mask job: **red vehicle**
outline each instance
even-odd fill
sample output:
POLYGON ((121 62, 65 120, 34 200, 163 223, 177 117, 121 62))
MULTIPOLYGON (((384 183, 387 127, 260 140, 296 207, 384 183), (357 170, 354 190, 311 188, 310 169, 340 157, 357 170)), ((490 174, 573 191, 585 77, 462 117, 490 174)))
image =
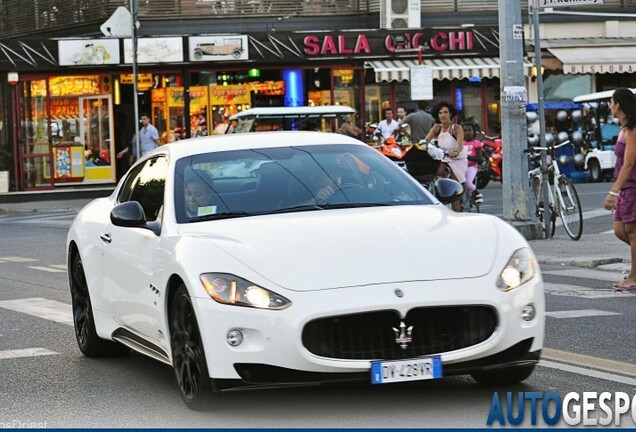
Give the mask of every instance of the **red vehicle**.
POLYGON ((483 150, 484 156, 484 160, 479 167, 475 182, 478 189, 482 189, 486 187, 491 180, 498 181, 502 181, 502 173, 503 153, 502 140, 498 137, 483 135, 483 141, 484 145, 483 150))

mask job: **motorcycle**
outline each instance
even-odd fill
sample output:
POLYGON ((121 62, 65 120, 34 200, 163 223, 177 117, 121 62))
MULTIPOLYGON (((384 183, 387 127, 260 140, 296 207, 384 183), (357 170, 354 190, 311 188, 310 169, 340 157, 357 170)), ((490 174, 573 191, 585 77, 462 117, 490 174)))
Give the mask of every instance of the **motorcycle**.
POLYGON ((491 180, 502 182, 503 151, 502 140, 498 137, 483 135, 484 139, 483 138, 484 148, 483 146, 484 160, 480 164, 475 180, 475 182, 477 189, 482 189, 486 187, 491 180))

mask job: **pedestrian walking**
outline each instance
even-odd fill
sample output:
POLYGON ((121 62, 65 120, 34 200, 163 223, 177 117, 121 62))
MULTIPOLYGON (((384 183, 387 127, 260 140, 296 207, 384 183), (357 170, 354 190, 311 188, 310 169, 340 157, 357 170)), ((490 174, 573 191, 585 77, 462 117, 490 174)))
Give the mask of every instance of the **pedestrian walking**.
POLYGON ((144 113, 140 118, 140 122, 142 126, 139 132, 139 140, 141 148, 141 156, 143 156, 151 151, 156 148, 159 144, 159 134, 157 129, 150 123, 150 119, 149 115, 144 113))
POLYGON ((631 266, 629 274, 623 280, 613 284, 614 289, 621 291, 627 291, 636 290, 636 97, 629 89, 619 88, 614 92, 610 102, 610 109, 613 116, 618 119, 621 127, 615 147, 616 160, 614 174, 616 180, 604 201, 604 208, 614 211, 613 224, 614 232, 617 238, 629 245, 631 258, 631 266))
POLYGON ((427 106, 425 101, 418 101, 418 110, 407 115, 399 124, 409 124, 413 141, 416 143, 426 138, 427 135, 435 122, 434 118, 428 113, 426 111, 427 106))

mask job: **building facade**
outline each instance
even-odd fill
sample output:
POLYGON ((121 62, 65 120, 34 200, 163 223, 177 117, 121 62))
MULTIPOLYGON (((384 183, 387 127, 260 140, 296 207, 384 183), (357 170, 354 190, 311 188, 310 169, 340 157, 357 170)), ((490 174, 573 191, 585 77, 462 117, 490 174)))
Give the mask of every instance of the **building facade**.
MULTIPOLYGON (((148 113, 159 130, 162 143, 225 131, 229 116, 248 107, 342 104, 357 108, 359 124, 381 120, 383 108, 402 106, 409 110, 416 106, 411 97, 410 70, 419 64, 429 66, 433 77, 430 103, 449 99, 459 108, 461 120, 474 119, 489 135, 500 132, 499 43, 496 1, 457 0, 449 2, 421 0, 420 26, 404 29, 381 29, 381 23, 391 16, 384 1, 326 0, 297 1, 255 0, 179 0, 138 2, 138 92, 135 96, 132 81, 132 39, 128 36, 111 36, 118 28, 100 29, 126 1, 37 1, 37 10, 10 0, 0 1, 0 73, 4 78, 0 87, 0 147, 7 155, 11 191, 51 188, 71 184, 113 184, 128 166, 128 156, 117 157, 129 144, 138 126, 133 107, 136 96, 141 113, 148 113)), ((634 86, 634 73, 629 69, 590 69, 590 64, 577 66, 557 59, 555 48, 549 44, 574 34, 566 25, 572 19, 549 16, 542 26, 545 40, 544 75, 546 82, 576 82, 582 93, 605 89, 619 74, 625 86, 634 86), (564 33, 553 34, 561 24, 564 33)), ((619 30, 610 36, 628 41, 634 18, 628 16, 631 1, 606 0, 605 7, 617 14, 619 30)), ((530 90, 533 85, 533 66, 528 60, 524 68, 530 90)), ((610 37, 580 34, 572 39, 610 37)), ((527 17, 527 2, 521 2, 527 17)))

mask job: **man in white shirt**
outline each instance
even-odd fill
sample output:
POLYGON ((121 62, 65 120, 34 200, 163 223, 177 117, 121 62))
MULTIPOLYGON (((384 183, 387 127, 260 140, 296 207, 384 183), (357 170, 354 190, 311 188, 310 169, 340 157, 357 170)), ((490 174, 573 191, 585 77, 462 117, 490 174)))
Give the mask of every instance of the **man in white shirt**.
POLYGON ((139 138, 140 142, 141 150, 141 156, 143 156, 157 147, 159 143, 159 136, 158 131, 150 122, 150 118, 146 113, 140 116, 140 120, 142 127, 139 132, 140 134, 139 138))
POLYGON ((389 137, 393 136, 395 131, 399 127, 399 122, 393 119, 393 111, 390 107, 384 110, 384 115, 385 119, 381 121, 378 125, 376 130, 380 131, 382 135, 384 141, 389 137))

